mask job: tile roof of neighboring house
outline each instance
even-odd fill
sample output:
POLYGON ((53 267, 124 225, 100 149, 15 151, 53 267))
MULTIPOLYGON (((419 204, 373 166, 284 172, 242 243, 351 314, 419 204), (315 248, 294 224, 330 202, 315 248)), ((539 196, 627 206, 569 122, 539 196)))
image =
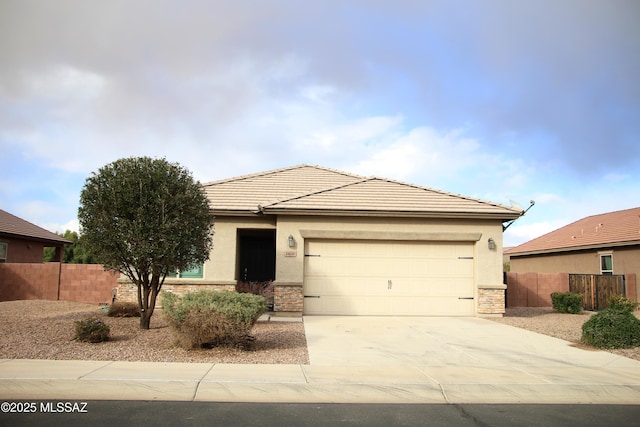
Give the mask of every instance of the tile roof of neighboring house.
POLYGON ((457 216, 513 219, 521 216, 521 210, 497 204, 414 185, 381 178, 366 178, 356 175, 311 165, 300 165, 292 167, 204 184, 203 186, 213 209, 216 213, 233 212, 254 212, 286 214, 328 214, 351 215, 419 216, 440 216, 453 217, 457 216))
POLYGON ((72 243, 72 242, 58 235, 31 223, 0 209, 0 236, 5 236, 17 238, 23 238, 32 240, 43 241, 47 243, 64 244, 72 243))
POLYGON ((640 207, 590 216, 582 219, 513 248, 504 252, 509 255, 516 255, 535 254, 602 247, 620 246, 632 244, 640 244, 640 207))

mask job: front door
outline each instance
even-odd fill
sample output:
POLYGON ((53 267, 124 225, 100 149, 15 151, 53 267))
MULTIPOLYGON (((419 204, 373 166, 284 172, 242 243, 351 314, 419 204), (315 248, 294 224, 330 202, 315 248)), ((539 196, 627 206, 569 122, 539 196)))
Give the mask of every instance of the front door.
POLYGON ((259 282, 275 280, 275 230, 239 230, 238 243, 239 241, 239 263, 238 280, 242 282, 259 282))

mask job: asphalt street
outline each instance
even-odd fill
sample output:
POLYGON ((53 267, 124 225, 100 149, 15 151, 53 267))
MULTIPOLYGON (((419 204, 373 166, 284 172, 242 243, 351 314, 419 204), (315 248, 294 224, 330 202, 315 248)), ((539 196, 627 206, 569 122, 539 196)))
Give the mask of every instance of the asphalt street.
MULTIPOLYGON (((18 401, 22 403, 35 403, 35 411, 30 413, 18 412, 0 414, 0 426, 112 426, 116 425, 139 426, 254 426, 258 427, 279 426, 446 426, 557 426, 579 425, 583 427, 610 426, 640 427, 640 406, 624 405, 534 405, 514 404, 510 405, 464 404, 313 404, 287 403, 251 403, 110 401, 18 401)), ((22 406, 23 409, 34 405, 22 406)))

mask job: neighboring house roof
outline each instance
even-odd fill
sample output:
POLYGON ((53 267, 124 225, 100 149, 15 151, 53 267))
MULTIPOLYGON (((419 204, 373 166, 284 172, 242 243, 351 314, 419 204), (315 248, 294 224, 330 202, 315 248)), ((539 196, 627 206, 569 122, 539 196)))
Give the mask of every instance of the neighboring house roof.
POLYGON ((605 247, 634 245, 640 243, 640 207, 590 216, 582 219, 504 252, 509 255, 528 255, 605 247))
POLYGON ((307 214, 403 216, 460 217, 514 219, 522 215, 522 210, 468 197, 387 179, 374 177, 366 178, 356 175, 311 165, 301 165, 293 167, 204 184, 203 186, 214 211, 218 213, 244 213, 248 212, 270 214, 307 214))
POLYGON ((9 237, 40 241, 47 243, 52 243, 57 245, 64 244, 68 244, 73 242, 58 235, 31 223, 0 209, 0 236, 4 236, 9 237))

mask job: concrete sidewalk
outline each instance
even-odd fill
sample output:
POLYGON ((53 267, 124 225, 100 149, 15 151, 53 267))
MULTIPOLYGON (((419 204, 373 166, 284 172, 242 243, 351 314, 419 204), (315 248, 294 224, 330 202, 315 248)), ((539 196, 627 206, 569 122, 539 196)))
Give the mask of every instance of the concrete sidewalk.
POLYGON ((184 401, 347 403, 511 403, 640 404, 640 372, 639 368, 623 368, 563 370, 550 369, 535 377, 517 369, 505 368, 498 371, 479 368, 449 368, 322 366, 300 365, 252 365, 87 361, 1 360, 0 365, 0 400, 42 399, 47 400, 159 400, 184 401), (579 376, 589 376, 586 381, 579 376))
POLYGON ((0 360, 0 400, 44 399, 49 400, 165 400, 178 401, 347 403, 467 403, 640 404, 640 362, 605 352, 584 350, 573 347, 568 342, 478 318, 383 318, 304 317, 311 365, 246 365, 199 363, 165 363, 94 361, 0 360))

